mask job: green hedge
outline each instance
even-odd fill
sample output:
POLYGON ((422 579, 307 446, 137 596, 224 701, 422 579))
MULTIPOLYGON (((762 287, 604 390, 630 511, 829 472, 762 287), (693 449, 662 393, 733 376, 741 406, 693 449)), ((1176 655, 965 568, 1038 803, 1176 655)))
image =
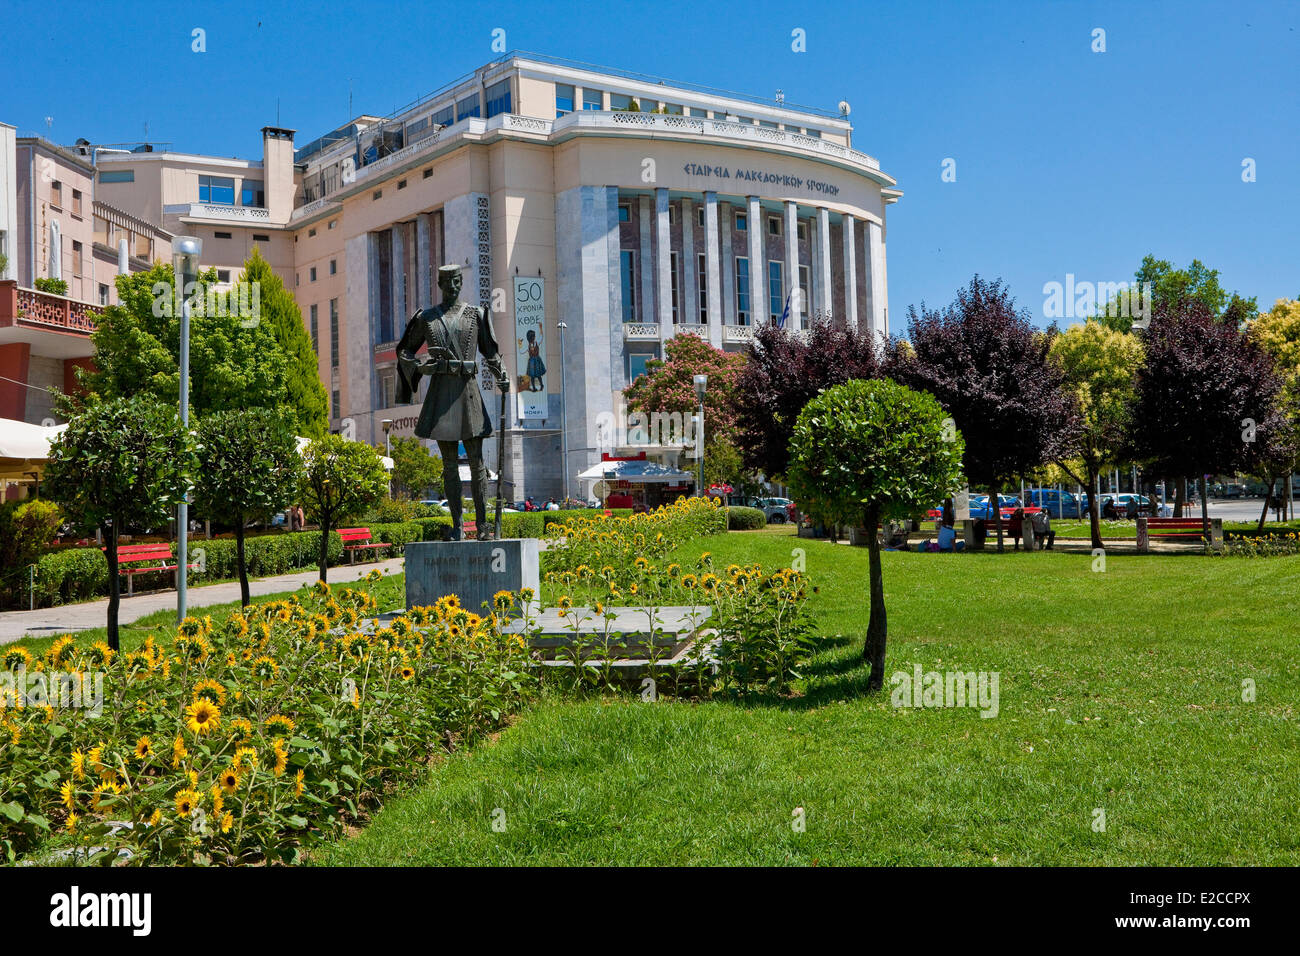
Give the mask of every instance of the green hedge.
POLYGON ((765 513, 759 509, 742 506, 731 506, 727 508, 728 524, 728 530, 754 530, 764 528, 767 523, 765 513))
POLYGON ((563 522, 579 517, 587 518, 605 514, 607 510, 611 516, 625 517, 634 513, 632 508, 613 508, 609 509, 589 508, 576 508, 557 511, 544 511, 535 513, 542 515, 544 526, 558 521, 563 522))
POLYGON ((36 605, 43 607, 83 600, 108 593, 108 570, 106 556, 97 548, 66 548, 43 555, 38 561, 35 582, 36 605))
MULTIPOLYGON (((543 512, 507 513, 502 515, 502 536, 509 538, 539 538, 543 536, 544 523, 543 512)), ((411 523, 421 527, 423 535, 415 540, 446 540, 452 526, 452 520, 450 515, 416 519, 411 523)), ((492 524, 492 516, 489 509, 488 524, 492 524)))

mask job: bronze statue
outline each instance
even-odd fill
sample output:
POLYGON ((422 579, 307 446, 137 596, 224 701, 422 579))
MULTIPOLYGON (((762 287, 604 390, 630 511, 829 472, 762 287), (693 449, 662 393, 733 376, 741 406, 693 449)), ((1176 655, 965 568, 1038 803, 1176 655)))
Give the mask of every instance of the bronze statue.
POLYGON ((478 370, 477 355, 481 352, 503 395, 510 387, 502 365, 490 318, 480 308, 459 301, 462 280, 460 266, 444 265, 438 269, 438 286, 442 293, 441 305, 418 311, 409 321, 396 350, 399 369, 398 403, 410 403, 417 393, 421 375, 429 375, 431 380, 415 429, 416 436, 436 440, 443 460, 444 490, 453 521, 452 541, 463 537, 462 492, 458 461, 458 443, 464 443, 470 462, 472 496, 479 540, 490 538, 486 520, 486 470, 483 458, 483 439, 492 433, 492 425, 477 380, 478 370), (415 357, 422 344, 428 347, 427 355, 422 362, 415 357))

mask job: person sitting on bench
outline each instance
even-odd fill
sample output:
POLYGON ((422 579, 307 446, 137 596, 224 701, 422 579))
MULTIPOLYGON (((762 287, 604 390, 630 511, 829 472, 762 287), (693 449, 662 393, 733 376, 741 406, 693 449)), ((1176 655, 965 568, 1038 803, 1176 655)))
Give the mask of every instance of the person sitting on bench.
POLYGON ((1031 515, 1031 525, 1034 531, 1038 550, 1045 548, 1049 550, 1053 549, 1055 533, 1051 528, 1050 516, 1045 508, 1031 515))
POLYGON ((1014 549, 1019 551, 1022 534, 1022 526, 1025 515, 1023 506, 1017 506, 1010 518, 1010 533, 1014 540, 1014 549))

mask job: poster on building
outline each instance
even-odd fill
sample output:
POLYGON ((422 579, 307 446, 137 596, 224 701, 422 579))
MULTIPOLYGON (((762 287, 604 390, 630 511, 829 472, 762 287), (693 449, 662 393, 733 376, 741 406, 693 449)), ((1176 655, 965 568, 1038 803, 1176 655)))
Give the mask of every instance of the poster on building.
POLYGON ((518 396, 518 418, 523 419, 542 419, 548 416, 546 350, 544 338, 545 327, 545 280, 541 277, 527 277, 515 276, 514 281, 514 306, 516 341, 516 379, 515 386, 518 396))

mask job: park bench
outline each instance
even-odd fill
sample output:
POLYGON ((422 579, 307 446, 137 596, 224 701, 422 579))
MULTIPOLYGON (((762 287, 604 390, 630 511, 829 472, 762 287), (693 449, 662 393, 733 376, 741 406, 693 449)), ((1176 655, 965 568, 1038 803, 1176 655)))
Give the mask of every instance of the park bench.
MULTIPOLYGON (((1139 551, 1144 552, 1149 551, 1149 541, 1151 537, 1188 541, 1199 541, 1205 538, 1202 519, 1193 517, 1175 518, 1150 517, 1140 516, 1137 520, 1137 546, 1139 551)), ((1217 550, 1223 546, 1222 519, 1210 519, 1210 545, 1217 550)))
MULTIPOLYGON (((135 574, 159 572, 172 572, 174 576, 179 567, 175 560, 169 543, 161 543, 133 545, 122 545, 118 547, 118 573, 127 576, 128 588, 128 596, 133 596, 133 582, 135 574), (136 566, 141 562, 146 562, 145 566, 136 566), (129 563, 131 567, 123 567, 129 563)), ((187 568, 194 568, 195 564, 187 564, 187 568)))
POLYGON ((388 543, 372 541, 372 534, 369 528, 364 527, 340 529, 338 533, 343 542, 344 548, 349 557, 349 563, 354 563, 357 552, 367 552, 392 547, 388 543))

